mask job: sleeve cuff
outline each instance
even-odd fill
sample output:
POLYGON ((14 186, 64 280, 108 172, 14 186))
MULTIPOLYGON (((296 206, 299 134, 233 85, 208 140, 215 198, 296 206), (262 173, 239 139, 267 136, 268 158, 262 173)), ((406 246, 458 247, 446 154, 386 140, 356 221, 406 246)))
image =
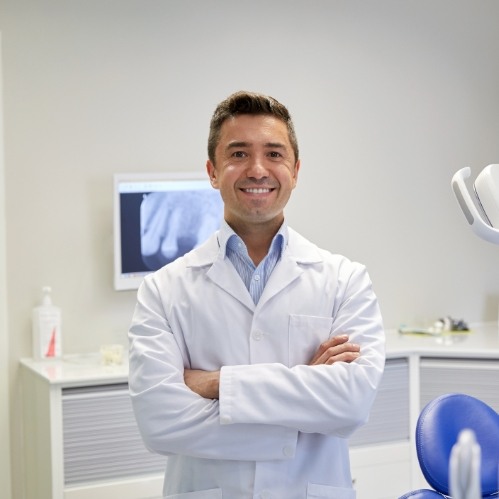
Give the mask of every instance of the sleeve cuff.
POLYGON ((232 370, 230 366, 225 366, 221 368, 220 374, 219 395, 219 416, 221 425, 225 425, 232 424, 232 407, 233 395, 232 370))

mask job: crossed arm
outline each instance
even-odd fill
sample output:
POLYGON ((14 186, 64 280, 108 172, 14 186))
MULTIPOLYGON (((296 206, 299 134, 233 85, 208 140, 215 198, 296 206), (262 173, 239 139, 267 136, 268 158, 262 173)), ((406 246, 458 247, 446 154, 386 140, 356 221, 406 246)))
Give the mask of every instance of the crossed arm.
MULTIPOLYGON (((340 335, 332 338, 321 344, 315 353, 308 365, 312 366, 324 364, 332 364, 336 362, 345 362, 349 363, 355 360, 359 357, 360 347, 356 344, 350 343, 347 335, 340 335)), ((219 399, 219 393, 220 371, 207 371, 192 369, 185 369, 184 374, 184 380, 187 386, 193 391, 204 398, 211 399, 219 399)))

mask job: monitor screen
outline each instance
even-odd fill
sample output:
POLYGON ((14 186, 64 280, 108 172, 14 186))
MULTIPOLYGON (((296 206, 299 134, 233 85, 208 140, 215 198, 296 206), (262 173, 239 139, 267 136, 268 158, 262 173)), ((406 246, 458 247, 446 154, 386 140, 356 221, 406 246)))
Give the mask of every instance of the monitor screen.
POLYGON ((114 179, 114 286, 116 290, 137 289, 145 275, 159 269, 202 243, 214 232, 218 229, 223 218, 223 204, 219 191, 212 187, 205 173, 167 173, 163 174, 115 174, 114 179))

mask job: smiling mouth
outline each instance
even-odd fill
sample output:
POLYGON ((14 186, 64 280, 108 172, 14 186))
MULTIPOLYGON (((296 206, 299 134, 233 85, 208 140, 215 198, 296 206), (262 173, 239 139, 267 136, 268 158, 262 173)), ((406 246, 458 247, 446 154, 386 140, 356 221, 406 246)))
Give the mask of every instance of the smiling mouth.
POLYGON ((271 188, 248 188, 244 189, 243 187, 242 191, 246 193, 257 194, 262 194, 269 193, 275 189, 271 188))

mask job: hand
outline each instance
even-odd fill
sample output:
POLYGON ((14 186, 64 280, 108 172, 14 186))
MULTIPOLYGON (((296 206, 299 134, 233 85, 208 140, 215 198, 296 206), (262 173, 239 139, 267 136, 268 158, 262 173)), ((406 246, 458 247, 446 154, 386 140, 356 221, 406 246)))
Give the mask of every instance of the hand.
POLYGON ((309 364, 310 366, 317 365, 326 364, 330 365, 336 362, 345 362, 349 363, 357 359, 360 354, 360 349, 359 345, 348 342, 349 338, 347 335, 340 335, 329 339, 321 344, 309 364))
POLYGON ((184 369, 184 379, 185 383, 192 391, 205 398, 210 399, 219 399, 219 391, 220 371, 207 371, 192 369, 184 369))

